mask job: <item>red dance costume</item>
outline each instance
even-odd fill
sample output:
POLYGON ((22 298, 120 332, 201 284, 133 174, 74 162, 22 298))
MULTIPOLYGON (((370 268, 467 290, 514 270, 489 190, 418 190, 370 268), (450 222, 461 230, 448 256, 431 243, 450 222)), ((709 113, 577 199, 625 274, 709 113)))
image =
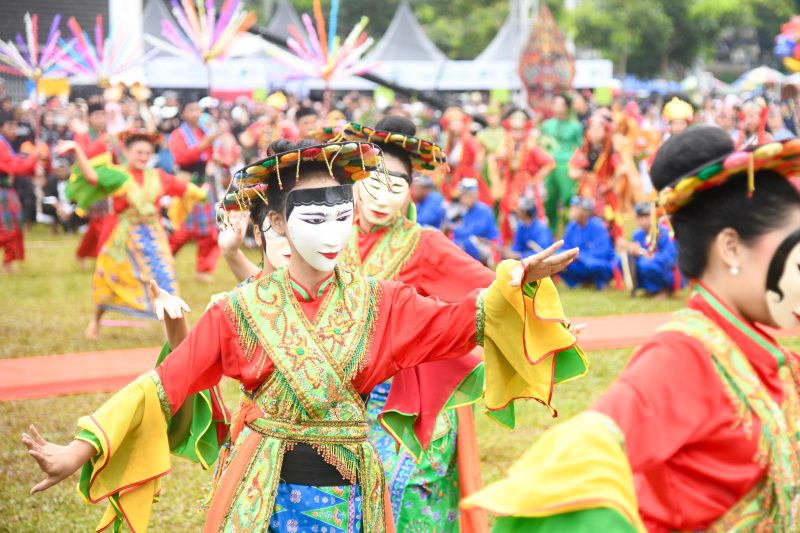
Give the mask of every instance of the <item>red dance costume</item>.
POLYGON ((3 264, 7 266, 14 261, 24 261, 23 213, 21 204, 17 193, 13 186, 14 179, 27 179, 34 174, 37 160, 35 156, 24 157, 17 154, 12 145, 4 136, 0 135, 0 246, 4 251, 3 264))
MULTIPOLYGON (((197 258, 196 271, 200 273, 210 273, 214 271, 220 255, 220 251, 217 244, 217 235, 214 191, 209 191, 209 202, 194 206, 184 225, 173 232, 169 239, 172 251, 174 255, 188 242, 193 239, 197 244, 197 258)), ((185 123, 170 134, 168 147, 173 156, 176 166, 181 170, 191 173, 193 182, 199 186, 205 181, 206 163, 211 161, 213 149, 211 145, 201 150, 198 145, 205 135, 200 128, 192 128, 185 123)))
MULTIPOLYGON (((104 199, 93 205, 87 214, 89 220, 87 230, 79 244, 76 254, 77 259, 96 258, 109 236, 114 226, 115 220, 110 211, 108 200, 104 199)), ((115 148, 110 141, 110 136, 106 133, 99 134, 91 129, 85 132, 73 134, 73 139, 82 149, 89 159, 110 151, 114 160, 119 161, 115 148)))
POLYGON ((519 144, 515 146, 514 140, 507 134, 503 143, 495 156, 497 165, 498 177, 501 181, 503 194, 500 200, 501 234, 504 243, 512 242, 514 236, 509 217, 518 207, 520 199, 525 195, 533 194, 540 220, 545 218, 542 190, 542 183, 535 183, 534 178, 541 169, 547 166, 555 164, 555 160, 537 144, 534 138, 530 136, 519 144))
MULTIPOLYGON (((633 471, 640 514, 650 533, 665 533, 676 530, 689 531, 704 530, 745 496, 765 476, 766 468, 756 460, 760 430, 759 418, 753 417, 753 437, 747 437, 707 349, 698 341, 680 332, 663 331, 637 351, 625 370, 607 392, 597 400, 592 409, 610 416, 624 433, 626 453, 633 471), (681 394, 675 394, 675 383, 680 383, 681 394)), ((743 352, 774 400, 780 405, 783 398, 783 387, 776 358, 763 346, 778 346, 764 331, 749 326, 737 327, 709 302, 715 303, 731 314, 736 315, 713 297, 705 299, 694 295, 687 305, 712 320, 743 352)))

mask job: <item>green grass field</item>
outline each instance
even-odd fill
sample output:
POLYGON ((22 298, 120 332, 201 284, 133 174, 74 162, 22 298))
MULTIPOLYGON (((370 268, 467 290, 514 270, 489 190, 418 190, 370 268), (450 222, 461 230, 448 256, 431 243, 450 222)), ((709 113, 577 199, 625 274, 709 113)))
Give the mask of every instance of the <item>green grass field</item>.
MULTIPOLYGON (((91 272, 80 270, 72 257, 78 240, 73 236, 52 236, 42 228, 36 228, 28 237, 28 259, 16 274, 0 278, 0 358, 160 345, 164 341, 161 326, 155 323, 145 329, 107 328, 99 341, 89 343, 83 339, 83 331, 92 311, 90 299, 91 272)), ((92 411, 108 398, 109 394, 86 394, 37 400, 0 402, 0 523, 0 531, 26 532, 51 531, 88 531, 95 526, 104 510, 99 506, 85 506, 75 491, 77 477, 32 498, 27 492, 41 477, 33 460, 28 457, 19 438, 29 423, 35 423, 44 437, 64 444, 75 434, 77 418, 92 411)), ((518 429, 510 433, 481 415, 477 417, 483 474, 486 481, 495 480, 553 421, 545 408, 535 402, 518 402, 518 429)), ((154 531, 198 531, 204 519, 196 504, 204 495, 212 474, 176 457, 173 462, 174 471, 165 481, 161 500, 154 507, 151 525, 154 531)), ((590 352, 591 372, 586 378, 558 387, 553 399, 562 420, 585 408, 610 384, 626 363, 631 350, 590 352)), ((565 310, 572 316, 668 311, 681 306, 682 298, 658 301, 631 298, 625 293, 577 290, 562 292, 565 310)), ((231 288, 235 281, 222 263, 214 283, 206 286, 192 281, 194 248, 187 248, 179 254, 177 262, 182 294, 192 308, 192 321, 197 319, 211 294, 231 288)), ((235 405, 237 390, 235 382, 224 381, 223 390, 230 405, 235 405)))

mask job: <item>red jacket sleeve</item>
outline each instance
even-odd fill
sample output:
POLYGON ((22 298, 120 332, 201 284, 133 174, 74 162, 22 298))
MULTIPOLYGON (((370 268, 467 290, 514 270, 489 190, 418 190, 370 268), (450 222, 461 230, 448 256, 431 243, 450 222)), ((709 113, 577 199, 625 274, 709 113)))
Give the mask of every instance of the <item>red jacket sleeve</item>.
POLYGON ((685 445, 701 436, 699 432, 708 427, 707 421, 728 408, 726 397, 720 390, 720 380, 708 355, 700 343, 680 333, 663 331, 637 351, 626 368, 609 390, 597 399, 592 408, 613 418, 625 435, 625 447, 633 471, 645 471, 650 467, 664 462, 685 445), (676 394, 675 385, 681 383, 681 394, 676 394))
POLYGON ((34 173, 37 161, 37 158, 32 156, 26 157, 18 155, 14 155, 4 143, 0 143, 0 173, 18 176, 30 176, 34 173))
POLYGON ((177 411, 188 396, 212 387, 218 383, 223 375, 240 380, 239 363, 243 357, 234 327, 224 312, 225 300, 214 305, 203 315, 187 337, 157 368, 160 377, 173 413, 177 411))
POLYGON ((88 158, 94 157, 108 151, 108 144, 107 135, 103 134, 93 141, 91 139, 88 133, 74 133, 73 139, 84 151, 88 158))
POLYGON ((419 249, 422 263, 419 270, 417 283, 413 283, 419 293, 426 296, 430 295, 435 296, 446 302, 456 303, 462 301, 468 294, 474 290, 488 287, 495 279, 494 272, 470 256, 440 232, 432 230, 423 230, 420 240, 419 249))
POLYGON ((422 297, 412 286, 396 282, 379 281, 382 293, 378 308, 378 321, 371 349, 369 371, 355 383, 360 391, 368 392, 403 368, 407 368, 429 361, 458 358, 467 354, 476 346, 477 319, 476 302, 479 290, 473 291, 459 303, 447 304, 436 298, 422 297))
POLYGON ((201 162, 201 156, 208 149, 202 149, 197 146, 193 147, 189 147, 181 129, 179 128, 171 133, 168 140, 168 147, 173 156, 175 163, 180 166, 191 165, 201 162))
POLYGON ((534 146, 529 152, 529 162, 533 173, 537 172, 541 168, 555 163, 555 160, 546 152, 538 146, 534 146))
POLYGON ((163 193, 166 196, 180 197, 183 196, 188 186, 187 182, 173 175, 168 173, 161 169, 158 169, 159 175, 161 181, 163 193))

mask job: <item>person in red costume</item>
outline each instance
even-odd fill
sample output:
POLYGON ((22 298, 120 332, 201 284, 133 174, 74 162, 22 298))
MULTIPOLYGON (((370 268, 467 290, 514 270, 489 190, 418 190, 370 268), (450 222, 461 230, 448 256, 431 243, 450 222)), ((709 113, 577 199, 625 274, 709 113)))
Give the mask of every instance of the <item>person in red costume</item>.
POLYGON ((586 129, 584 145, 575 151, 569 162, 569 176, 577 182, 578 196, 590 198, 595 201, 595 215, 606 221, 613 242, 622 236, 622 222, 619 210, 619 198, 617 186, 625 170, 619 153, 614 149, 612 123, 601 115, 596 114, 590 118, 586 129))
POLYGON ((14 179, 29 179, 39 172, 46 157, 44 150, 35 155, 26 157, 17 153, 12 144, 17 136, 17 121, 13 114, 9 113, 0 115, 0 248, 4 250, 3 267, 6 272, 11 272, 13 261, 24 261, 23 213, 19 198, 13 185, 14 179))
MULTIPOLYGON (((82 149, 86 156, 90 159, 107 152, 111 153, 113 161, 120 162, 119 157, 120 152, 116 139, 107 133, 107 121, 106 112, 102 101, 96 101, 88 103, 88 116, 87 125, 77 121, 72 123, 73 139, 82 149)), ((89 220, 86 231, 76 251, 76 258, 83 269, 86 259, 97 257, 114 224, 108 198, 96 202, 91 206, 86 214, 89 220)))
POLYGON ((648 342, 638 348, 618 379, 585 413, 549 431, 512 469, 509 477, 467 503, 512 516, 498 520, 497 531, 525 531, 536 523, 538 531, 603 532, 644 531, 663 533, 674 531, 799 531, 800 447, 800 358, 773 339, 766 327, 796 329, 800 322, 800 194, 789 181, 800 169, 800 141, 794 140, 738 151, 724 129, 699 125, 669 139, 658 152, 651 171, 661 206, 670 214, 679 251, 681 273, 693 282, 687 307, 677 312, 648 342), (536 487, 548 487, 535 495, 536 487), (580 442, 580 451, 570 445, 580 442))
MULTIPOLYGON (((399 372, 426 362, 460 358, 482 343, 487 363, 516 368, 490 379, 487 371, 486 402, 489 408, 508 405, 515 398, 533 396, 534 385, 551 386, 553 372, 574 353, 575 337, 567 331, 550 276, 577 257, 577 249, 555 254, 560 244, 521 262, 504 262, 489 288, 472 291, 456 304, 421 296, 409 285, 367 277, 337 267, 337 258, 352 232, 354 211, 352 181, 367 178, 379 163, 380 151, 372 144, 347 142, 322 145, 275 143, 271 158, 253 163, 235 174, 240 190, 222 201, 228 210, 267 199, 271 229, 287 236, 292 251, 289 264, 261 280, 241 286, 207 310, 185 340, 156 369, 137 378, 92 415, 80 419, 81 432, 66 447, 45 441, 33 427, 21 439, 47 477, 30 492, 44 491, 83 467, 81 492, 89 501, 111 500, 99 528, 127 524, 132 530, 145 531, 163 477, 171 470, 166 425, 188 395, 217 383, 225 375, 241 381, 244 396, 213 486, 205 530, 312 531, 333 512, 345 531, 394 532, 383 469, 368 433, 363 395, 399 372), (519 309, 509 301, 512 295, 523 303, 519 309)), ((570 362, 586 364, 581 356, 570 362)))
POLYGON ((493 158, 497 166, 490 165, 489 169, 496 168, 496 175, 490 171, 493 194, 500 202, 500 228, 503 242, 513 242, 515 224, 512 224, 512 218, 522 198, 532 198, 541 217, 544 217, 544 178, 556 168, 555 160, 539 146, 535 135, 531 132, 532 122, 529 115, 521 110, 516 110, 508 115, 503 122, 505 133, 503 140, 493 158))
POLYGON ((156 318, 154 303, 149 297, 149 281, 155 279, 159 286, 172 293, 177 292, 177 283, 173 259, 165 232, 160 221, 160 202, 163 197, 181 198, 188 202, 204 201, 208 198, 205 191, 159 169, 150 168, 148 164, 161 137, 143 130, 129 130, 118 135, 126 163, 125 167, 112 164, 110 153, 88 160, 78 142, 62 141, 55 150, 60 154, 72 153, 77 160, 67 190, 67 196, 78 204, 78 208, 85 208, 104 197, 112 197, 113 225, 111 233, 99 253, 92 281, 92 294, 95 310, 85 333, 86 339, 93 340, 99 337, 102 317, 106 311, 115 311, 138 317, 156 318))
POLYGON ((479 199, 488 205, 494 204, 489 186, 480 174, 483 163, 484 151, 477 139, 470 133, 469 128, 471 121, 471 117, 458 107, 451 107, 446 110, 442 116, 441 123, 443 130, 441 143, 448 161, 449 169, 442 184, 442 193, 447 201, 458 194, 458 185, 463 178, 476 178, 479 183, 479 199))
MULTIPOLYGON (((207 182, 206 166, 212 159, 214 141, 224 132, 220 128, 206 134, 199 126, 201 110, 197 102, 188 102, 183 107, 181 115, 183 123, 169 135, 168 148, 172 154, 177 168, 176 173, 183 176, 199 187, 207 182)), ((220 255, 217 240, 215 205, 216 200, 213 186, 208 201, 194 206, 183 224, 174 230, 169 239, 173 254, 177 254, 180 249, 192 239, 197 243, 196 279, 206 282, 211 280, 220 255)))

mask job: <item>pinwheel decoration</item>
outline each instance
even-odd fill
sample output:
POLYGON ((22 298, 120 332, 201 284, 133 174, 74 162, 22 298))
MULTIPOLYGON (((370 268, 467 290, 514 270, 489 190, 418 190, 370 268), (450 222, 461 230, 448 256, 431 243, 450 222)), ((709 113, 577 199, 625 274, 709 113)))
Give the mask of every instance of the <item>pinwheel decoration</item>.
POLYGON ((163 39, 150 35, 145 35, 145 39, 156 48, 170 54, 203 62, 208 67, 210 88, 210 70, 209 63, 214 60, 236 56, 232 50, 233 46, 249 28, 255 24, 256 18, 255 14, 244 9, 244 3, 240 0, 225 0, 218 13, 213 0, 184 0, 180 3, 176 0, 172 0, 172 13, 178 24, 177 26, 168 20, 162 20, 161 25, 163 39))
POLYGON ((131 69, 144 63, 153 53, 145 54, 134 46, 129 34, 119 31, 114 26, 110 26, 108 36, 104 37, 103 15, 97 15, 95 20, 94 35, 94 42, 74 17, 70 17, 67 24, 74 37, 69 44, 61 40, 61 47, 67 53, 60 62, 61 66, 70 74, 91 79, 101 88, 109 88, 112 82, 131 69))
POLYGON ((800 43, 800 16, 795 15, 787 22, 781 25, 781 32, 775 39, 774 53, 780 58, 787 69, 792 72, 800 72, 800 43))
POLYGON ((267 52, 283 64, 308 77, 320 79, 325 82, 325 110, 329 108, 330 96, 329 82, 334 78, 362 74, 375 68, 378 64, 366 64, 360 61, 364 54, 374 42, 364 31, 368 23, 368 17, 362 17, 360 21, 350 32, 342 43, 337 35, 339 0, 332 0, 327 28, 323 15, 320 0, 314 0, 314 21, 307 13, 302 15, 302 21, 308 37, 304 37, 296 26, 290 24, 288 29, 291 36, 287 39, 288 51, 271 43, 264 43, 267 52))
POLYGON ((0 40, 0 71, 17 76, 24 77, 34 83, 45 77, 59 77, 64 76, 66 72, 60 62, 66 53, 59 45, 60 32, 59 27, 61 16, 57 14, 53 19, 47 39, 43 48, 39 48, 38 15, 27 13, 24 18, 25 26, 25 40, 20 34, 16 35, 15 42, 0 40))

